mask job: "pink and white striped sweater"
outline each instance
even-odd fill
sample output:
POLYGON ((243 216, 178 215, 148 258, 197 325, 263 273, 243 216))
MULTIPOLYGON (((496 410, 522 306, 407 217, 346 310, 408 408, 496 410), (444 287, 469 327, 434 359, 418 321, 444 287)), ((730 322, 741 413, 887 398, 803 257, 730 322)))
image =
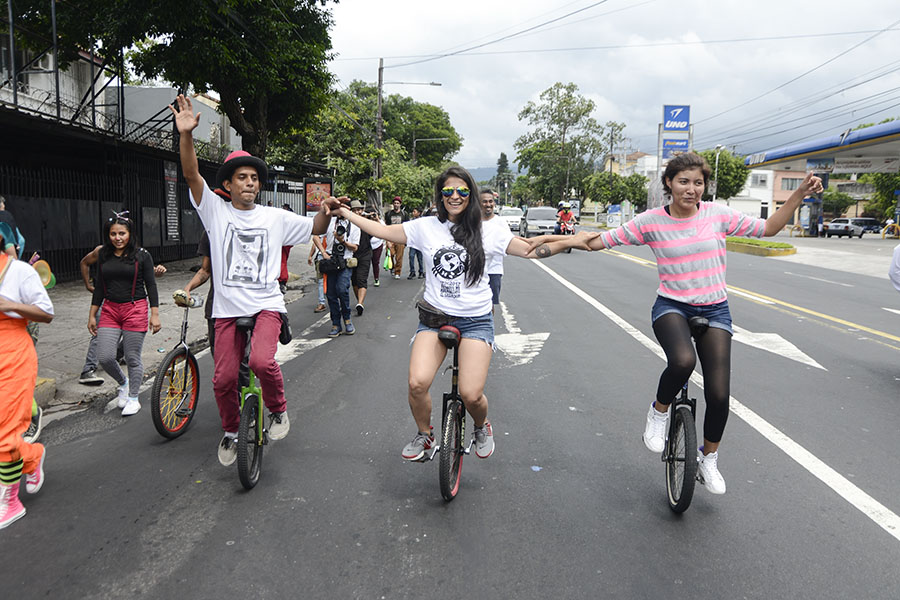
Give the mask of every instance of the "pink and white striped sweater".
POLYGON ((620 245, 649 245, 656 257, 660 283, 658 295, 677 301, 694 305, 707 305, 719 303, 727 298, 725 277, 726 265, 726 236, 764 237, 766 220, 751 217, 718 203, 700 201, 698 214, 686 219, 674 218, 666 212, 665 207, 645 211, 621 227, 601 234, 601 241, 607 249, 620 245))

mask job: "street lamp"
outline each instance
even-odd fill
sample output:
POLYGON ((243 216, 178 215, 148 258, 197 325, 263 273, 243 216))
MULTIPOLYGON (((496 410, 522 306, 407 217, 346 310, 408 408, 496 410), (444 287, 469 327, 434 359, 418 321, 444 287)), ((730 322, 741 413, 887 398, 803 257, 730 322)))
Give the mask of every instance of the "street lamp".
MULTIPOLYGON (((723 145, 719 144, 715 148, 716 152, 715 163, 715 172, 714 177, 715 185, 713 191, 713 202, 715 202, 717 198, 718 178, 718 174, 719 154, 724 147, 723 145)), ((726 202, 730 207, 730 198, 726 202)))
POLYGON ((415 166, 416 163, 416 146, 417 142, 422 141, 444 141, 450 139, 446 137, 436 137, 434 138, 417 138, 413 140, 412 153, 412 161, 415 166))
MULTIPOLYGON (((391 84, 418 85, 442 86, 440 82, 383 82, 383 58, 379 58, 379 62, 377 86, 377 104, 376 127, 376 149, 379 150, 383 147, 383 119, 382 115, 383 95, 383 87, 384 83, 391 84)), ((382 160, 379 152, 376 158, 375 171, 375 178, 379 180, 382 176, 382 160)), ((377 210, 380 212, 382 197, 381 190, 376 192, 379 205, 377 210)))

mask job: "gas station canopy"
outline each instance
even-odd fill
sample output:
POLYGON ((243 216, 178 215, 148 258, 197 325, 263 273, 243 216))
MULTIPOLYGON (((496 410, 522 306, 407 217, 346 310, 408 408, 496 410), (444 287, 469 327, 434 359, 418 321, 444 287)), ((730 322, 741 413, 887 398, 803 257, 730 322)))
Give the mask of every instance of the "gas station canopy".
POLYGON ((897 173, 900 166, 900 119, 854 131, 848 130, 841 134, 788 146, 750 155, 745 159, 745 164, 754 169, 793 170, 802 173, 807 171, 845 173, 886 172, 897 173))

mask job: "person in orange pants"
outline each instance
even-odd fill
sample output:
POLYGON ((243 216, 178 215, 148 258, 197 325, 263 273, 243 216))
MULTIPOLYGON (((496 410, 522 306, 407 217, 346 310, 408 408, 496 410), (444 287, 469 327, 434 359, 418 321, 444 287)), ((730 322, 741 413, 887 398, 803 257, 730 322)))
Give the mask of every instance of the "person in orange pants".
POLYGON ((53 306, 36 271, 28 264, 0 254, 0 530, 25 515, 26 511, 18 497, 20 481, 24 473, 26 481, 26 493, 36 493, 42 487, 44 480, 43 466, 46 452, 42 444, 25 442, 22 435, 27 429, 31 420, 33 391, 37 376, 37 355, 26 326, 28 320, 49 323, 53 317, 53 306))

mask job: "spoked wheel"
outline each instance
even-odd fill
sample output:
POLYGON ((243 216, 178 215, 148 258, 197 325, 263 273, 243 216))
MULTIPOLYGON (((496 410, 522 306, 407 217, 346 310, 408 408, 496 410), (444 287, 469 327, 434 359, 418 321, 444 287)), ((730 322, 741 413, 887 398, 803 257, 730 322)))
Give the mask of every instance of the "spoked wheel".
POLYGON ((450 400, 447 405, 447 413, 443 419, 442 436, 440 450, 440 482, 441 494, 446 501, 452 501, 458 493, 463 455, 462 449, 464 432, 461 427, 464 408, 462 402, 458 400, 450 400))
POLYGON ((696 431, 693 415, 689 408, 681 405, 674 413, 673 438, 668 441, 670 446, 666 462, 666 478, 669 506, 673 512, 682 513, 688 508, 691 502, 694 490, 698 466, 696 457, 697 451, 696 431))
POLYGON ((260 437, 258 423, 259 415, 259 398, 254 394, 248 394, 244 400, 238 435, 237 458, 238 473, 241 483, 245 489, 251 489, 258 483, 263 455, 263 445, 260 437))
POLYGON ((199 394, 199 371, 196 359, 183 346, 169 352, 156 375, 151 395, 152 420, 159 434, 170 439, 176 438, 185 432, 190 424, 194 415, 199 394))

